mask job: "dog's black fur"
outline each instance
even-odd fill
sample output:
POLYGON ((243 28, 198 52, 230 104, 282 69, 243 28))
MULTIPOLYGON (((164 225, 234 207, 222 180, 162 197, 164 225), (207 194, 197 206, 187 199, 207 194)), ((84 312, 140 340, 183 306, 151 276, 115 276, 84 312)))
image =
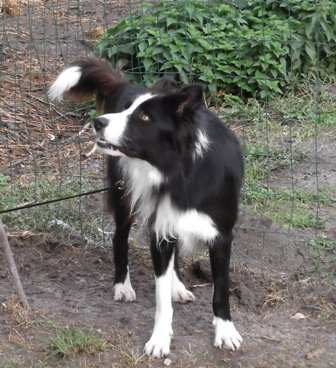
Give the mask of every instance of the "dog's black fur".
MULTIPOLYGON (((213 303, 214 321, 216 325, 215 346, 235 349, 240 346, 241 338, 231 323, 229 300, 229 268, 233 228, 236 221, 243 173, 243 161, 241 147, 234 133, 211 111, 204 104, 202 87, 194 84, 177 91, 175 82, 169 78, 162 78, 151 89, 133 86, 120 72, 112 70, 108 64, 98 59, 89 57, 77 61, 68 70, 67 76, 73 72, 73 79, 68 82, 62 73, 50 89, 50 98, 59 99, 64 92, 81 99, 95 95, 97 108, 102 115, 96 119, 94 124, 98 148, 108 155, 107 176, 110 184, 108 194, 108 205, 114 216, 116 227, 113 241, 115 266, 115 287, 120 289, 115 299, 135 300, 135 294, 130 284, 128 266, 128 235, 136 214, 146 222, 150 233, 152 257, 157 285, 157 295, 162 295, 161 280, 172 277, 171 285, 172 291, 167 291, 170 298, 184 302, 193 300, 192 294, 186 290, 180 281, 177 262, 177 255, 180 248, 190 251, 196 243, 208 247, 214 284, 213 303), (118 138, 114 130, 118 126, 124 129, 118 138), (139 96, 149 96, 140 103, 136 102, 139 96), (175 256, 173 271, 168 267, 175 256), (139 187, 142 192, 135 194, 139 187), (139 170, 136 175, 132 170, 139 170)), ((169 353, 170 336, 172 311, 168 308, 167 324, 163 316, 156 318, 152 337, 146 345, 145 352, 157 356, 163 356, 169 353)), ((164 303, 164 297, 157 296, 159 303, 164 303)))

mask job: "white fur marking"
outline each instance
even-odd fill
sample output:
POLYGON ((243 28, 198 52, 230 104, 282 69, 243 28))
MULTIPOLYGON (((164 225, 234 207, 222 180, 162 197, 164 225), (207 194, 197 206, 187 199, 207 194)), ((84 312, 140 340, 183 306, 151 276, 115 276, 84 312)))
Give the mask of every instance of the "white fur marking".
POLYGON ((182 253, 190 254, 199 243, 209 243, 213 242, 219 233, 215 225, 210 216, 195 209, 184 211, 177 208, 172 202, 168 194, 162 197, 155 197, 155 190, 159 188, 161 184, 165 183, 166 179, 160 171, 146 161, 136 158, 122 157, 119 161, 119 166, 124 179, 127 184, 126 191, 131 197, 131 213, 137 214, 142 224, 146 224, 154 212, 156 213, 153 229, 156 234, 158 240, 163 239, 168 240, 172 238, 178 239, 180 243, 180 249, 182 253))
POLYGON ((131 197, 131 213, 135 213, 139 215, 139 218, 142 224, 146 224, 156 207, 156 202, 152 195, 153 189, 157 189, 165 180, 163 174, 157 169, 146 161, 140 159, 124 157, 120 159, 119 164, 123 176, 127 185, 126 191, 131 197))
MULTIPOLYGON (((119 113, 106 114, 99 117, 103 118, 108 119, 108 125, 105 127, 103 139, 107 142, 118 146, 122 145, 124 133, 130 116, 138 106, 139 106, 144 102, 156 96, 150 93, 146 93, 137 97, 129 108, 119 113)), ((104 153, 108 153, 109 154, 114 155, 113 150, 103 149, 104 153)))
POLYGON ((124 283, 119 283, 115 284, 113 289, 114 293, 114 299, 115 301, 119 301, 132 302, 136 300, 136 294, 132 287, 130 279, 129 271, 127 271, 127 275, 125 280, 124 283))
MULTIPOLYGON (((103 140, 114 145, 119 146, 122 144, 123 138, 124 133, 126 128, 130 113, 127 113, 128 110, 126 110, 120 113, 102 115, 101 117, 109 120, 108 125, 104 128, 103 133, 103 140)), ((111 151, 111 155, 113 155, 113 150, 105 149, 105 151, 111 151)))
POLYGON ((231 350, 238 350, 240 347, 242 342, 242 338, 236 329, 232 321, 224 320, 219 317, 214 317, 213 322, 214 327, 215 325, 215 335, 214 346, 222 349, 225 348, 231 350))
POLYGON ((174 254, 173 254, 165 274, 155 278, 156 292, 156 300, 155 323, 152 335, 148 342, 146 344, 144 349, 145 355, 151 355, 156 358, 160 358, 166 356, 170 353, 170 345, 171 337, 173 333, 172 328, 172 322, 173 310, 171 302, 172 279, 174 262, 174 254))
POLYGON ((172 300, 175 302, 182 303, 186 303, 191 302, 196 299, 195 298, 192 292, 186 289, 184 285, 179 279, 177 275, 175 270, 173 270, 172 281, 172 300))
POLYGON ((195 144, 194 160, 197 156, 198 157, 202 158, 205 152, 208 150, 210 143, 209 139, 205 132, 201 129, 199 129, 197 133, 197 140, 195 144))
POLYGON ((174 206, 168 194, 162 197, 156 198, 153 194, 153 190, 158 189, 166 180, 163 174, 156 168, 145 161, 134 158, 122 157, 119 162, 120 169, 127 185, 126 191, 131 197, 131 212, 137 214, 143 225, 146 224, 151 216, 156 211, 156 215, 153 229, 156 234, 158 240, 161 238, 168 240, 174 238, 179 240, 182 253, 190 254, 199 242, 213 242, 219 233, 211 218, 207 214, 199 212, 195 209, 183 211, 174 206))
POLYGON ((63 94, 71 89, 77 85, 80 79, 82 74, 80 66, 73 66, 66 69, 62 72, 59 75, 50 88, 49 87, 48 96, 52 101, 61 101, 63 98, 63 94))
POLYGON ((204 242, 213 242, 218 235, 218 230, 210 217, 206 214, 199 212, 195 209, 184 211, 180 210, 172 204, 169 194, 162 198, 157 207, 157 211, 154 226, 154 230, 158 239, 161 238, 168 240, 172 237, 178 239, 180 243, 180 248, 183 253, 191 253, 199 241, 204 242))

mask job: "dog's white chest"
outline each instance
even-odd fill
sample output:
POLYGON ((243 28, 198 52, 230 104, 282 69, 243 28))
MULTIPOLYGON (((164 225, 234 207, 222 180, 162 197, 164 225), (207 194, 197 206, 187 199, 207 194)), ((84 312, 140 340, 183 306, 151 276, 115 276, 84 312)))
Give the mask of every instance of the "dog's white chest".
POLYGON ((160 171, 145 161, 137 159, 130 159, 125 157, 120 159, 121 170, 127 184, 126 190, 131 199, 131 211, 137 215, 138 219, 144 224, 151 218, 151 226, 157 237, 158 242, 163 239, 167 240, 176 239, 178 240, 182 251, 189 253, 199 244, 210 243, 218 236, 218 231, 210 216, 195 209, 181 210, 173 203, 169 194, 159 195, 157 191, 161 184, 165 183, 165 178, 160 171))
POLYGON ((154 223, 153 227, 158 239, 164 239, 168 240, 174 238, 178 240, 181 252, 184 253, 191 253, 197 246, 205 243, 210 244, 214 241, 218 234, 216 227, 211 218, 207 214, 200 212, 195 209, 182 210, 176 207, 172 202, 169 194, 165 194, 160 200, 158 204, 154 223))
POLYGON ((145 161, 135 158, 121 157, 119 163, 124 180, 126 184, 126 193, 131 198, 130 207, 131 213, 136 214, 143 224, 147 223, 155 211, 157 204, 157 199, 154 194, 164 182, 165 178, 156 168, 145 161))

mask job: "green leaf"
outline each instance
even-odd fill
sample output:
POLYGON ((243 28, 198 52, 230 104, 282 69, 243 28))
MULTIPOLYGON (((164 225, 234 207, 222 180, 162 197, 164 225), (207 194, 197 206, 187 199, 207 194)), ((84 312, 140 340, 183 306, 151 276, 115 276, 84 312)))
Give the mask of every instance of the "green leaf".
POLYGON ((140 52, 143 52, 146 48, 148 45, 146 42, 142 42, 138 44, 138 48, 140 52))
POLYGON ((174 24, 175 26, 177 23, 177 22, 175 18, 171 17, 168 17, 166 18, 167 28, 171 28, 169 27, 174 24))
POLYGON ((311 61, 315 64, 317 60, 316 53, 316 49, 314 44, 310 43, 307 42, 305 45, 305 50, 311 61))
POLYGON ((301 60, 300 58, 296 58, 298 59, 294 59, 292 62, 291 67, 292 70, 296 70, 296 69, 300 68, 301 64, 301 60))
POLYGON ((286 77, 287 75, 287 63, 284 57, 280 58, 280 67, 279 69, 282 74, 282 75, 286 77))
POLYGON ((143 65, 146 71, 149 71, 151 67, 153 64, 151 59, 149 58, 145 58, 142 63, 143 63, 143 65))
POLYGON ((329 41, 333 40, 336 41, 334 38, 335 38, 334 32, 333 28, 326 23, 327 22, 322 21, 321 24, 322 27, 326 36, 327 36, 327 40, 329 41))

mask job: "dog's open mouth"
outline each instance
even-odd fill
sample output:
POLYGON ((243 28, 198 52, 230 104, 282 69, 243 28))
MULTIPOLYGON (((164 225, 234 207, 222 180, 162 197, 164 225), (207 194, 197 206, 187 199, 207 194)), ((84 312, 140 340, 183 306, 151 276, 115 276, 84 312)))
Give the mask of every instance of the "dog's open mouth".
POLYGON ((116 146, 112 144, 102 140, 97 140, 97 144, 100 148, 107 149, 115 151, 120 151, 121 153, 121 147, 116 146))
POLYGON ((98 148, 99 148, 106 154, 114 156, 123 156, 125 155, 131 157, 136 157, 135 151, 128 147, 124 147, 115 145, 105 141, 106 140, 98 139, 96 142, 98 148))

